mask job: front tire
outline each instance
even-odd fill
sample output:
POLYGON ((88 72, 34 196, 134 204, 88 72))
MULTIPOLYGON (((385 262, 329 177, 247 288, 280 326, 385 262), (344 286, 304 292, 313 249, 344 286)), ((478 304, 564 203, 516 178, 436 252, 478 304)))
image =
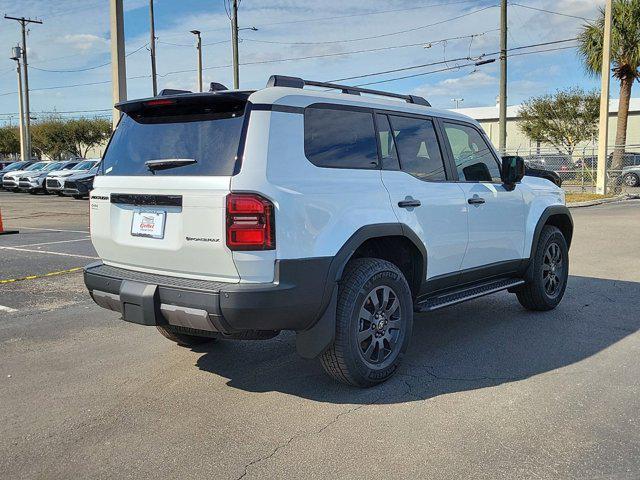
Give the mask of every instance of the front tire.
POLYGON ((567 285, 569 263, 567 243, 562 233, 557 227, 548 225, 543 228, 540 236, 533 260, 527 273, 527 283, 516 291, 517 297, 522 306, 529 310, 538 311, 545 311, 553 309, 559 304, 563 297, 567 285))
POLYGON ((215 341, 216 337, 208 337, 184 334, 176 332, 171 326, 165 325, 156 325, 159 332, 166 338, 176 343, 181 346, 190 347, 206 343, 215 341))
POLYGON ((349 263, 339 287, 336 317, 336 334, 333 344, 321 355, 321 364, 328 375, 340 382, 359 387, 370 387, 383 382, 392 376, 398 368, 410 341, 413 319, 413 303, 410 289, 402 272, 393 264, 384 260, 372 258, 355 259, 349 263))

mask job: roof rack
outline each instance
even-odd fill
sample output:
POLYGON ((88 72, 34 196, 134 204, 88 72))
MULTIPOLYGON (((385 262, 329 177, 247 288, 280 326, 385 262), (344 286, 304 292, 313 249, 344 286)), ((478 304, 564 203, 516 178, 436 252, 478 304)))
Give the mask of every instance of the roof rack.
POLYGON ((279 86, 283 87, 298 88, 302 89, 306 86, 312 86, 323 87, 331 89, 341 90, 342 93, 356 95, 360 95, 361 93, 402 99, 406 102, 430 107, 431 105, 426 99, 420 96, 399 94, 395 93, 338 84, 334 83, 309 80, 305 80, 301 78, 279 75, 271 75, 267 83, 266 87, 274 87, 279 86))

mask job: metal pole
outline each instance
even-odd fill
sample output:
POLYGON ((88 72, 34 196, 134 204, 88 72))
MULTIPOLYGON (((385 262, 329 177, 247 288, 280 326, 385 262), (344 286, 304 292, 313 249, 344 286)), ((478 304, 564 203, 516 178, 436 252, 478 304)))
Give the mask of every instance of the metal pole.
MULTIPOLYGON (((123 0, 110 0, 110 20, 111 42, 112 78, 112 99, 114 104, 126 99, 126 70, 124 32, 124 23, 123 0)), ((115 130, 120 118, 120 111, 114 108, 112 123, 115 130)))
POLYGON ((157 96, 157 88, 156 65, 155 36, 154 19, 154 7, 153 0, 150 0, 149 4, 150 18, 150 45, 151 67, 152 84, 153 96, 157 96))
POLYGON ((19 58, 20 57, 16 58, 17 66, 16 70, 17 72, 18 87, 19 105, 19 127, 20 143, 21 157, 23 161, 29 160, 25 136, 24 121, 23 95, 22 86, 21 67, 19 58))
POLYGON ((506 123, 507 109, 507 0, 501 0, 500 31, 500 79, 499 102, 499 149, 502 154, 506 151, 506 147, 507 127, 506 123))
POLYGON ((231 21, 232 31, 232 50, 233 56, 232 60, 233 68, 233 73, 234 89, 239 89, 239 70, 238 37, 238 23, 237 19, 238 7, 238 0, 233 0, 232 5, 232 17, 231 21))
POLYGON ((26 36, 26 24, 23 20, 21 23, 22 29, 22 51, 24 75, 24 127, 25 147, 26 159, 23 153, 23 160, 31 160, 31 148, 30 125, 30 104, 29 95, 28 72, 26 36))
POLYGON ((607 181, 606 176, 607 164, 609 105, 610 65, 610 53, 612 10, 612 0, 607 0, 605 10, 605 14, 601 78, 601 91, 600 102, 599 125, 598 148, 598 165, 597 172, 596 193, 604 195, 607 193, 607 181))

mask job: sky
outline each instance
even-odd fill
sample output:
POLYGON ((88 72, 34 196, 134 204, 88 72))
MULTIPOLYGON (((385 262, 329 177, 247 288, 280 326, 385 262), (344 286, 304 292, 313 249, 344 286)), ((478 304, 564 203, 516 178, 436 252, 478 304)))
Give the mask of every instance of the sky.
MULTIPOLYGON (((499 0, 327 0, 311 2, 304 0, 241 0, 239 9, 240 43, 240 88, 261 89, 271 74, 291 75, 309 79, 328 81, 421 65, 427 66, 342 81, 351 85, 391 80, 369 86, 377 89, 422 95, 439 108, 454 108, 453 98, 462 99, 461 107, 495 105, 499 82, 499 62, 476 66, 472 64, 499 50, 499 0)), ((43 25, 31 24, 27 40, 32 117, 41 118, 54 111, 66 117, 111 115, 109 0, 0 0, 0 13, 42 19, 43 25)), ((193 28, 202 31, 204 84, 215 81, 232 87, 230 24, 223 0, 154 0, 158 81, 159 88, 196 89, 197 56, 193 28)), ((572 41, 537 47, 512 50, 508 70, 508 105, 513 105, 535 96, 576 85, 588 90, 599 89, 599 79, 587 75, 572 41)), ((508 5, 508 49, 574 38, 586 21, 596 18, 601 0, 519 0, 508 5)), ((128 98, 151 97, 148 0, 124 0, 128 98)), ((11 48, 21 40, 19 23, 0 18, 0 47, 6 54, 0 61, 0 124, 17 120, 18 102, 15 63, 10 58, 11 48)), ((612 97, 618 97, 617 85, 612 82, 612 97)))

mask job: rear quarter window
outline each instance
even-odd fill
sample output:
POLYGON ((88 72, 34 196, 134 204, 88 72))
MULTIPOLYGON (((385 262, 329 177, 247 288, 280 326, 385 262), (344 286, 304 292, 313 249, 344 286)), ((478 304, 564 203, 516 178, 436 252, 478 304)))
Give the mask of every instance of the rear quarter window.
POLYGON ((310 106, 305 109, 304 118, 304 143, 305 155, 310 162, 319 167, 361 169, 367 169, 378 168, 378 153, 372 112, 310 106))

